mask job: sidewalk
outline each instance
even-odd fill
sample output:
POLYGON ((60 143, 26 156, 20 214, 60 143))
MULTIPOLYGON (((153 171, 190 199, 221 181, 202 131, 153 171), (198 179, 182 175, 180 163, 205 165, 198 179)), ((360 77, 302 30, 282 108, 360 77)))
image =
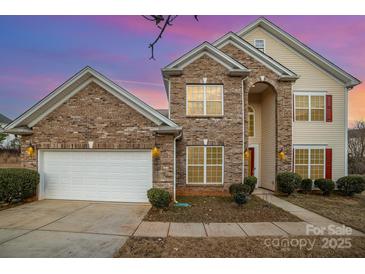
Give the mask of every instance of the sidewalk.
MULTIPOLYGON (((275 196, 269 191, 258 189, 254 194, 270 203, 287 211, 303 220, 303 222, 268 222, 246 223, 191 223, 157 222, 142 222, 132 236, 151 237, 234 237, 259 236, 304 236, 317 235, 315 231, 321 228, 327 228, 331 226, 336 229, 343 230, 343 225, 317 214, 283 200, 275 196)), ((362 232, 352 229, 352 234, 343 236, 365 236, 362 232)), ((323 235, 330 235, 327 230, 323 235)))

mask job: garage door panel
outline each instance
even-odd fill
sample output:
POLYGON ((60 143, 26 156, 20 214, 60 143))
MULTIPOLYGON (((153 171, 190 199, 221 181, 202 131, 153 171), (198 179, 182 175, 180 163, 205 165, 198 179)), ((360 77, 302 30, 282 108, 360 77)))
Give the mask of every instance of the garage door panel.
POLYGON ((104 201, 147 202, 146 192, 152 185, 152 164, 151 153, 147 151, 132 150, 134 151, 117 151, 113 152, 109 151, 92 152, 88 151, 41 151, 42 155, 41 173, 44 183, 44 198, 61 199, 97 200, 104 201))

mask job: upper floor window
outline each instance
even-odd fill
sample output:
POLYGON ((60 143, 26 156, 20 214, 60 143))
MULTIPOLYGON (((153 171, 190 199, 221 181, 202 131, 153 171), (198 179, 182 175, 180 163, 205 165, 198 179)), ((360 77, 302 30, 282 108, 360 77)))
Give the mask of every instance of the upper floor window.
POLYGON ((254 109, 250 106, 248 106, 248 136, 250 137, 254 137, 255 129, 255 116, 254 109))
POLYGON ((187 109, 186 113, 190 116, 223 116, 223 85, 187 85, 186 89, 187 91, 187 109))
POLYGON ((316 93, 295 93, 295 121, 325 121, 325 95, 316 93))
POLYGON ((265 40, 261 39, 255 39, 254 42, 254 46, 258 49, 264 52, 265 52, 265 40))

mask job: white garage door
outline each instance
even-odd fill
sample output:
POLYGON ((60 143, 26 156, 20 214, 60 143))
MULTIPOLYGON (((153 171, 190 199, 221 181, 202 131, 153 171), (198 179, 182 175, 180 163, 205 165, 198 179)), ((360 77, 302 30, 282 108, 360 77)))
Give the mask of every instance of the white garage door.
POLYGON ((66 199, 129 202, 147 202, 146 191, 152 187, 152 160, 150 151, 144 151, 132 150, 130 151, 41 151, 40 154, 41 192, 40 194, 42 198, 57 199, 66 199))

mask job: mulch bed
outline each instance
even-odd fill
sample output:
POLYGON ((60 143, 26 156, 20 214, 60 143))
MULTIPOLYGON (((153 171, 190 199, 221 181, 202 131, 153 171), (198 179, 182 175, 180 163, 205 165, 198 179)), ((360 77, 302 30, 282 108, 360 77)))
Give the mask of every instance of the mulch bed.
POLYGON ((199 197, 195 196, 185 197, 179 197, 176 199, 180 202, 187 202, 192 205, 189 207, 176 207, 172 204, 167 210, 163 210, 152 208, 150 210, 143 220, 148 221, 173 222, 202 222, 206 223, 217 222, 262 222, 285 221, 301 221, 299 218, 279 208, 264 201, 256 196, 252 195, 247 203, 241 206, 239 206, 233 202, 231 197, 199 197))
POLYGON ((309 194, 305 194, 295 193, 288 197, 280 196, 280 198, 284 199, 292 203, 317 213, 323 216, 328 218, 359 230, 365 233, 365 195, 356 195, 353 197, 349 197, 343 196, 337 193, 332 194, 329 196, 324 196, 318 193, 309 194))
MULTIPOLYGON (((272 257, 334 257, 338 258, 347 257, 358 257, 363 258, 365 255, 365 237, 350 237, 351 248, 325 248, 325 242, 324 237, 307 237, 293 237, 287 238, 290 242, 289 248, 284 248, 285 244, 275 245, 284 238, 277 237, 256 237, 234 238, 158 238, 130 237, 115 257, 156 258, 179 257, 192 258, 197 257, 201 258, 203 257, 207 258, 228 257, 236 258, 255 257, 265 258, 272 257), (301 248, 297 245, 298 240, 308 243, 301 248), (311 250, 308 240, 315 244, 311 250)), ((342 242, 336 237, 330 237, 336 239, 337 243, 342 242)))

